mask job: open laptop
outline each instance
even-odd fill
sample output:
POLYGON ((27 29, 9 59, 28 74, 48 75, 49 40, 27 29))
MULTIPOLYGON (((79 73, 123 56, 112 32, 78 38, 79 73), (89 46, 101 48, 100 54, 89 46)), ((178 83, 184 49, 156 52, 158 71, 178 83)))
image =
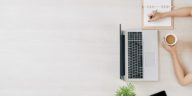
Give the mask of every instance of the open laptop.
POLYGON ((124 44, 122 47, 122 39, 121 37, 121 56, 120 60, 124 60, 124 65, 123 67, 122 65, 122 61, 121 62, 121 80, 122 78, 127 81, 158 81, 159 76, 158 75, 158 34, 157 30, 130 30, 126 32, 121 32, 121 35, 123 35, 124 44), (122 54, 123 51, 122 50, 124 50, 124 54, 122 54), (123 72, 122 69, 124 70, 124 73, 122 73, 123 72), (124 49, 122 48, 123 46, 124 48, 124 49), (122 56, 123 55, 125 56, 122 56), (122 59, 123 58, 125 59, 122 59))

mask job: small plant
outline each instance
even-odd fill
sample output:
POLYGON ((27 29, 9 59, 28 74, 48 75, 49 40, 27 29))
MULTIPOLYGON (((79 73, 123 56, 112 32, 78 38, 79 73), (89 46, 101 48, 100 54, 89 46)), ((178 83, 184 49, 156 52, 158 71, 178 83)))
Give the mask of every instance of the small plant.
POLYGON ((126 85, 128 86, 123 86, 119 88, 116 92, 115 96, 136 96, 134 90, 134 85, 130 83, 128 84, 126 85))

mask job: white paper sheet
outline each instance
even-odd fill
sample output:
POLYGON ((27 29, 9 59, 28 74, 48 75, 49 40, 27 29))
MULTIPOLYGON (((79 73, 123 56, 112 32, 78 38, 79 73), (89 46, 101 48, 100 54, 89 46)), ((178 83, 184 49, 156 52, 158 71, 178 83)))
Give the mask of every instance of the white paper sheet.
POLYGON ((144 22, 144 27, 153 26, 151 27, 166 26, 171 26, 172 22, 171 24, 171 17, 165 18, 158 21, 152 22, 148 22, 149 18, 148 16, 151 12, 152 13, 153 10, 157 10, 159 12, 166 12, 171 11, 172 3, 171 5, 172 1, 170 0, 142 0, 144 1, 143 4, 143 8, 144 6, 143 11, 144 9, 143 16, 144 20, 143 24, 144 22))

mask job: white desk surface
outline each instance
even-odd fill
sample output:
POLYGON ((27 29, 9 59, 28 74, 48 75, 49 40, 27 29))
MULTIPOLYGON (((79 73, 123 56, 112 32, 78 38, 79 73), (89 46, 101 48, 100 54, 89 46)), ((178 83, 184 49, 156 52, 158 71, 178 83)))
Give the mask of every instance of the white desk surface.
MULTIPOLYGON (((113 96, 118 87, 127 84, 119 79, 119 29, 118 24, 127 25, 127 28, 137 28, 141 27, 141 4, 140 0, 0 0, 0 7, 0 63, 0 96, 113 96)), ((192 96, 192 86, 182 87, 177 83, 173 70, 170 57, 166 51, 160 46, 159 52, 160 52, 160 82, 134 82, 137 96, 147 96, 150 94, 163 90, 167 91, 168 96, 192 96)), ((174 32, 178 35, 179 39, 190 43, 191 41, 192 18, 177 18, 175 21, 175 28, 174 32)), ((188 6, 192 4, 191 0, 175 0, 176 7, 188 6)), ((170 31, 161 31, 160 38, 170 31)))

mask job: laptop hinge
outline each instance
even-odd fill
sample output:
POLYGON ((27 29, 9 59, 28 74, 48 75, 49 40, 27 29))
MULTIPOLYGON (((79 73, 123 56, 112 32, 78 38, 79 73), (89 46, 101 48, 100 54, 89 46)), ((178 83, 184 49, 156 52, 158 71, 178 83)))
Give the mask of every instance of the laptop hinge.
POLYGON ((119 25, 120 33, 120 78, 121 80, 125 80, 124 75, 125 77, 125 39, 124 41, 125 37, 124 33, 121 29, 121 24, 119 25))

